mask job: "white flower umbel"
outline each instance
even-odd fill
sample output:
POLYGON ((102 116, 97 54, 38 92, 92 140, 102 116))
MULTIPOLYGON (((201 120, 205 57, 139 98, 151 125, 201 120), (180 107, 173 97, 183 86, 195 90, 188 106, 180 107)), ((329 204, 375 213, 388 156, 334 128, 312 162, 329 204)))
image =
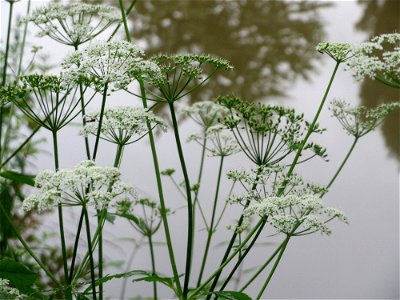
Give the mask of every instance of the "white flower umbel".
POLYGON ((74 206, 87 205, 92 206, 99 210, 104 209, 110 206, 114 206, 116 202, 122 198, 132 200, 136 200, 136 193, 133 187, 125 183, 120 180, 121 173, 117 168, 96 166, 93 161, 83 161, 74 168, 66 169, 62 169, 56 172, 46 170, 38 174, 35 180, 35 185, 39 190, 36 194, 32 194, 25 199, 23 203, 23 208, 26 212, 35 209, 41 212, 55 207, 59 204, 65 206, 74 206))
POLYGON ((202 127, 205 129, 215 125, 224 118, 228 111, 225 107, 216 103, 212 101, 201 101, 194 104, 190 106, 183 107, 180 112, 184 115, 189 117, 202 127))
POLYGON ((208 128, 205 132, 205 136, 196 133, 189 135, 188 142, 194 141, 203 146, 211 153, 211 156, 219 156, 223 157, 231 155, 240 152, 240 148, 235 138, 230 135, 229 132, 224 132, 224 126, 220 125, 215 125, 208 128), (204 138, 206 139, 208 144, 204 145, 204 138))
POLYGON ((114 90, 124 89, 137 78, 153 78, 157 73, 161 74, 158 67, 154 63, 143 60, 144 52, 136 45, 126 41, 119 40, 108 42, 94 42, 84 49, 74 52, 65 58, 62 64, 64 76, 70 81, 79 82, 83 78, 98 90, 102 91, 105 85, 112 85, 114 90))
POLYGON ((25 296, 21 294, 19 290, 10 286, 10 281, 7 279, 0 278, 0 299, 5 300, 19 300, 26 299, 26 297, 25 296))
POLYGON ((366 77, 377 80, 389 86, 396 88, 400 88, 400 33, 392 33, 390 34, 384 34, 374 37, 368 42, 363 43, 353 48, 353 57, 348 62, 348 68, 354 72, 354 76, 358 81, 366 77))
POLYGON ((351 57, 351 47, 349 44, 345 43, 337 43, 325 42, 321 42, 316 46, 316 50, 321 53, 326 54, 339 63, 343 62, 347 60, 351 57))
POLYGON ((348 224, 348 220, 344 213, 334 208, 325 208, 319 196, 315 195, 302 195, 290 194, 283 196, 273 196, 254 201, 243 211, 246 218, 257 215, 263 218, 279 232, 295 236, 299 236, 319 232, 328 235, 332 233, 326 224, 336 218, 348 224))
MULTIPOLYGON (((100 138, 119 145, 124 146, 136 142, 148 133, 147 120, 149 121, 153 128, 158 126, 164 130, 166 129, 166 123, 160 118, 142 108, 121 106, 107 109, 104 112, 100 138)), ((80 133, 84 136, 96 135, 98 131, 100 112, 96 112, 96 113, 85 115, 86 124, 80 133)))
POLYGON ((120 14, 118 9, 114 7, 103 5, 95 5, 76 2, 70 5, 66 6, 56 3, 52 3, 46 6, 34 10, 31 15, 22 21, 31 22, 38 26, 40 30, 39 33, 40 36, 48 36, 56 41, 66 45, 77 47, 82 44, 91 40, 103 32, 113 24, 121 22, 120 14))
POLYGON ((330 111, 331 110, 333 115, 340 123, 345 130, 347 134, 352 135, 357 138, 359 138, 363 136, 377 128, 385 119, 391 112, 400 109, 400 103, 382 104, 375 108, 368 108, 363 106, 357 107, 349 107, 351 105, 341 100, 334 100, 331 103, 330 111))

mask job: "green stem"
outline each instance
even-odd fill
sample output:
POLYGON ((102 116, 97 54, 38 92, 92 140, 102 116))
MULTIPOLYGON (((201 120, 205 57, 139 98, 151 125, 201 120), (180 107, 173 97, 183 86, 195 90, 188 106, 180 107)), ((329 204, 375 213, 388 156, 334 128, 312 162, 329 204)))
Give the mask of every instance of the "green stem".
POLYGON ((191 187, 184 157, 181 143, 179 134, 178 125, 175 112, 174 105, 171 101, 169 105, 170 110, 172 119, 176 144, 180 161, 181 167, 183 174, 185 183, 185 187, 187 196, 188 218, 188 233, 187 244, 186 261, 185 274, 183 294, 183 298, 186 299, 188 291, 192 259, 193 233, 193 229, 194 225, 193 220, 193 208, 191 192, 191 187))
POLYGON ((107 96, 108 87, 108 83, 107 82, 104 86, 102 98, 102 102, 98 127, 93 154, 92 160, 95 161, 97 155, 100 137, 101 133, 101 129, 103 120, 103 118, 105 107, 107 96))
MULTIPOLYGON (((66 249, 65 237, 64 232, 63 211, 61 202, 60 204, 59 202, 58 207, 59 226, 62 251, 62 255, 64 271, 64 279, 67 284, 69 276, 66 249)), ((53 141, 54 153, 54 157, 55 171, 57 172, 59 169, 58 143, 57 136, 57 131, 52 131, 53 141)), ((67 299, 72 299, 71 290, 67 287, 65 291, 66 300, 67 299)))
POLYGON ((217 205, 219 194, 220 185, 222 174, 223 164, 224 160, 224 156, 221 156, 217 180, 216 192, 215 193, 213 208, 212 213, 206 244, 206 245, 201 266, 198 280, 197 285, 198 287, 201 283, 201 281, 205 267, 209 250, 211 244, 211 240, 214 233, 215 232, 214 225, 215 218, 217 205))
MULTIPOLYGON (((28 22, 27 21, 24 25, 24 29, 22 42, 21 47, 21 51, 19 59, 18 67, 17 72, 17 77, 19 78, 20 74, 21 76, 22 66, 22 62, 25 52, 26 39, 28 26, 28 22)), ((31 5, 31 0, 28 0, 26 15, 29 16, 31 5)))
POLYGON ((277 258, 273 266, 271 271, 268 276, 266 281, 260 291, 256 298, 256 300, 259 300, 262 296, 272 277, 279 263, 286 248, 290 238, 288 235, 284 242, 277 258))
POLYGON ((26 146, 32 138, 39 130, 41 127, 40 125, 34 129, 29 137, 27 137, 25 141, 11 154, 8 158, 1 163, 0 167, 2 167, 6 165, 12 158, 20 152, 22 148, 26 146))
POLYGON ((18 230, 13 223, 11 219, 6 212, 0 200, 0 209, 2 212, 5 218, 9 224, 11 229, 24 248, 27 253, 34 259, 39 266, 46 274, 53 283, 60 287, 62 286, 61 284, 55 277, 40 260, 34 253, 29 246, 22 236, 20 234, 18 230))
MULTIPOLYGON (((121 12, 121 14, 125 13, 125 19, 124 26, 125 28, 126 19, 127 15, 128 17, 129 15, 133 9, 137 1, 138 0, 133 0, 127 10, 123 12, 121 12)), ((109 38, 108 41, 110 41, 118 31, 121 25, 122 24, 118 24, 117 26, 109 38)), ((129 30, 128 33, 126 30, 126 37, 128 41, 131 41, 131 38, 129 34, 129 30)), ((123 5, 120 4, 120 9, 123 10, 123 5)))
POLYGON ((85 205, 84 204, 83 209, 85 221, 86 231, 88 247, 89 252, 90 268, 91 283, 92 289, 93 299, 96 300, 96 285, 94 267, 93 253, 93 249, 91 240, 90 225, 87 209, 85 205))
POLYGON ((114 167, 119 168, 120 164, 121 164, 122 156, 124 145, 118 144, 117 146, 117 150, 114 162, 114 167))
POLYGON ((333 183, 336 179, 346 163, 353 151, 358 141, 359 137, 355 137, 354 141, 353 141, 352 145, 347 154, 342 162, 340 166, 326 187, 328 190, 332 185, 333 183))
POLYGON ((125 9, 124 9, 122 0, 119 0, 119 5, 123 22, 125 33, 126 36, 128 41, 131 42, 131 40, 128 26, 126 16, 125 9))
POLYGON ((199 292, 204 291, 204 289, 213 279, 214 278, 220 274, 221 272, 229 263, 242 249, 256 232, 262 224, 262 220, 261 219, 249 233, 247 237, 238 245, 230 256, 219 266, 217 270, 215 270, 205 282, 191 293, 189 299, 196 299, 195 294, 196 296, 199 292))
MULTIPOLYGON (((164 231, 166 236, 166 241, 172 269, 174 277, 175 285, 176 283, 179 298, 181 298, 182 290, 176 265, 175 259, 170 232, 167 215, 167 211, 164 198, 161 178, 159 166, 157 153, 153 134, 151 125, 149 120, 147 120, 147 125, 149 133, 149 137, 155 173, 157 182, 157 186, 160 202, 161 209, 160 212, 163 222, 164 231)), ((141 93, 143 104, 144 109, 147 109, 147 100, 144 86, 143 82, 139 81, 140 85, 141 93)))
POLYGON ((75 263, 76 259, 79 242, 81 231, 83 223, 84 213, 83 209, 82 208, 78 226, 77 233, 75 237, 74 247, 73 252, 72 259, 69 276, 68 281, 69 284, 71 284, 73 278, 74 272, 75 263))
POLYGON ((240 290, 240 292, 244 291, 259 275, 259 274, 263 272, 263 271, 269 264, 278 253, 279 252, 280 252, 283 246, 284 242, 281 243, 281 244, 269 258, 260 268, 249 280, 240 290))
MULTIPOLYGON (((8 59, 9 51, 10 41, 12 22, 13 6, 14 2, 9 2, 9 15, 7 31, 6 47, 4 61, 2 76, 1 86, 5 86, 7 74, 8 59)), ((4 109, 3 105, 1 105, 0 108, 0 160, 2 159, 3 155, 3 147, 1 147, 2 143, 3 120, 4 109)))
MULTIPOLYGON (((149 233, 148 237, 150 252, 151 258, 152 270, 153 274, 156 274, 155 258, 153 246, 152 235, 150 234, 149 233)), ((155 280, 153 283, 153 291, 154 299, 156 300, 158 299, 157 292, 157 284, 155 280)))

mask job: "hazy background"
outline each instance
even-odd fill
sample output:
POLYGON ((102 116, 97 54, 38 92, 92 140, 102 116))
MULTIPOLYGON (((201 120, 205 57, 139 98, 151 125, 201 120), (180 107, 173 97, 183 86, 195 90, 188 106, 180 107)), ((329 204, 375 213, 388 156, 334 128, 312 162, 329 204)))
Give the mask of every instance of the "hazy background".
MULTIPOLYGON (((230 60, 235 67, 234 74, 225 73, 187 100, 193 102, 202 99, 212 99, 217 95, 234 93, 250 100, 279 104, 295 108, 311 120, 325 89, 334 65, 333 61, 313 50, 316 43, 322 40, 358 43, 377 33, 399 31, 399 5, 398 1, 269 1, 215 1, 199 0, 183 1, 139 0, 131 19, 133 38, 145 47, 147 53, 192 51, 215 54, 230 60)), ((351 158, 324 201, 328 205, 343 209, 350 217, 350 225, 332 223, 333 234, 329 237, 314 235, 292 239, 279 267, 265 294, 270 298, 283 299, 399 299, 399 193, 398 170, 399 144, 399 115, 392 115, 382 128, 361 139, 351 158)), ((330 163, 315 160, 300 169, 304 178, 325 185, 334 173, 352 142, 326 108, 320 118, 320 125, 329 129, 317 141, 328 148, 330 163)), ((397 92, 368 81, 361 84, 354 82, 350 74, 341 68, 333 85, 329 98, 345 99, 356 105, 374 106, 380 103, 400 100, 397 92)), ((121 169, 125 180, 135 185, 144 195, 157 199, 150 149, 146 140, 126 148, 121 169)), ((186 239, 184 202, 168 180, 164 180, 168 205, 177 211, 170 218, 176 257, 180 263, 179 269, 183 271, 186 239)), ((132 243, 123 239, 139 237, 126 222, 121 221, 113 225, 107 223, 105 231, 107 260, 126 260, 133 250, 132 243)), ((59 133, 60 167, 71 167, 84 159, 83 141, 77 136, 78 127, 70 127, 59 133)), ((157 143, 161 168, 180 168, 171 130, 158 138, 157 143)), ((232 206, 214 238, 214 243, 206 272, 211 271, 220 261, 223 248, 215 246, 231 234, 224 227, 232 223, 240 210, 232 206)), ((215 185, 218 159, 209 158, 206 163, 206 174, 200 199, 209 214, 215 185)), ((58 45, 48 38, 37 39, 31 26, 31 43, 44 45, 44 52, 51 54, 47 62, 57 64, 71 49, 58 45)), ((245 263, 245 269, 262 264, 277 246, 271 244, 257 247, 245 263)), ((186 144, 184 149, 193 183, 197 175, 201 149, 193 144, 186 144)), ((48 152, 37 157, 32 173, 52 167, 51 144, 43 144, 42 149, 48 152)), ((112 165, 115 148, 102 141, 97 162, 102 165, 112 165)), ((171 274, 165 247, 159 246, 156 250, 156 264, 160 273, 171 274)), ((199 231, 195 247, 195 260, 192 279, 196 280, 205 238, 204 231, 199 231)), ((134 260, 132 269, 150 269, 150 259, 145 243, 134 260)), ((108 101, 108 105, 140 105, 137 99, 123 93, 114 93, 108 101)), ((151 284, 128 284, 126 296, 151 295, 151 284)), ((241 155, 228 157, 225 171, 234 168, 250 168, 241 155)), ((116 280, 106 285, 107 295, 118 300, 121 281, 116 280)), ((200 128, 188 120, 182 120, 181 133, 183 137, 200 128)), ((1 30, 4 37, 7 4, 1 0, 1 30)), ((277 243, 282 237, 266 238, 274 232, 270 229, 263 233, 263 242, 277 243)), ((44 231, 55 228, 56 219, 49 216, 43 224, 44 231)), ((266 279, 266 274, 246 292, 254 296, 258 291, 255 287, 266 279)), ((24 15, 26 0, 15 4, 16 11, 24 15)), ((74 224, 78 213, 71 211, 69 224, 74 224)), ((221 196, 227 193, 230 185, 226 179, 221 196)), ((123 269, 109 268, 108 273, 121 272, 123 269)), ((44 1, 33 1, 33 8, 42 5, 44 1)), ((41 130, 40 135, 51 141, 47 132, 41 130)), ((70 226, 69 235, 74 235, 75 226, 70 226)), ((162 229, 155 240, 163 240, 162 229)), ((160 293, 167 299, 170 295, 166 290, 160 293)), ((182 177, 178 171, 177 180, 181 181, 182 177)), ((198 229, 202 229, 199 217, 198 229)))

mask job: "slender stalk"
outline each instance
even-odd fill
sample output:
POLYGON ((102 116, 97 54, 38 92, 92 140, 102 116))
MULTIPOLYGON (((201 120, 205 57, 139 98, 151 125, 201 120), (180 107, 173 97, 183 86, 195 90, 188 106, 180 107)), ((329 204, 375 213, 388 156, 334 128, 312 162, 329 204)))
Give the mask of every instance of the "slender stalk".
POLYGON ((13 222, 9 216, 8 216, 7 212, 4 208, 2 203, 0 200, 0 209, 9 224, 11 229, 24 248, 27 253, 34 259, 39 266, 46 274, 53 283, 60 287, 62 286, 61 284, 55 277, 40 260, 34 253, 21 235, 18 230, 13 223, 13 222))
POLYGON ((75 239, 73 252, 72 259, 69 276, 68 279, 68 283, 71 284, 73 278, 74 272, 75 263, 76 259, 79 242, 83 221, 84 216, 84 212, 82 208, 78 224, 77 235, 76 233, 75 239))
POLYGON ((269 264, 273 259, 281 250, 283 246, 284 242, 282 242, 278 248, 275 251, 269 258, 259 269, 249 280, 240 290, 240 292, 244 291, 259 275, 269 264))
MULTIPOLYGON (((7 72, 8 60, 10 41, 11 32, 12 24, 13 6, 14 2, 9 2, 9 15, 7 31, 6 45, 4 61, 4 64, 2 73, 2 77, 1 86, 4 86, 6 82, 7 72)), ((3 123, 3 119, 4 109, 2 104, 0 107, 0 160, 2 160, 3 153, 2 140, 3 123)))
POLYGON ((90 228, 90 224, 87 209, 85 205, 84 204, 83 209, 85 221, 86 231, 88 246, 89 251, 90 267, 91 284, 92 288, 93 299, 95 300, 97 299, 96 290, 96 285, 94 268, 93 251, 94 250, 92 246, 90 228))
POLYGON ((193 208, 191 192, 191 187, 184 157, 181 143, 179 133, 177 120, 173 103, 169 103, 169 106, 173 123, 174 133, 177 149, 184 178, 187 197, 188 217, 188 230, 187 246, 186 261, 185 274, 183 294, 183 298, 186 299, 188 291, 192 258, 193 234, 193 229, 194 225, 193 220, 193 208))
MULTIPOLYGON (((160 202, 161 207, 160 212, 163 222, 164 231, 166 236, 166 241, 172 269, 175 283, 177 287, 178 295, 177 296, 181 299, 182 290, 176 265, 175 259, 170 232, 167 215, 167 211, 165 203, 162 184, 159 166, 157 153, 153 134, 151 124, 147 119, 147 125, 149 133, 149 137, 152 154, 155 174, 157 182, 157 186, 160 202)), ((143 82, 139 82, 143 104, 143 106, 146 110, 147 106, 147 102, 145 90, 143 82)))
POLYGON ((279 263, 286 248, 290 238, 288 235, 284 242, 277 258, 273 266, 271 271, 268 276, 266 281, 260 291, 256 298, 256 300, 259 300, 262 296, 272 277, 279 263))
POLYGON ((95 161, 97 155, 100 137, 101 133, 101 129, 103 120, 103 118, 105 107, 107 96, 108 87, 108 83, 107 82, 104 86, 102 98, 102 103, 101 108, 99 121, 98 128, 96 136, 95 144, 93 154, 92 160, 95 161))
MULTIPOLYGON (((21 49, 18 66, 17 72, 17 76, 18 78, 21 74, 22 70, 22 62, 24 55, 25 51, 26 39, 28 26, 28 22, 27 21, 24 25, 23 39, 22 40, 21 49)), ((31 0, 28 0, 27 7, 26 15, 29 16, 31 5, 31 0)))
POLYGON ((130 36, 129 30, 127 22, 125 9, 124 9, 122 0, 119 0, 119 5, 120 9, 123 22, 125 33, 126 37, 130 36))
MULTIPOLYGON (((58 211, 59 225, 61 244, 62 250, 62 254, 64 273, 64 279, 67 284, 69 276, 66 249, 65 237, 64 232, 63 211, 61 202, 58 205, 58 211)), ((51 132, 53 137, 54 157, 55 171, 57 172, 59 169, 58 143, 57 136, 57 131, 55 130, 51 132)), ((70 288, 66 287, 65 293, 66 299, 72 299, 70 288)))
POLYGON ((117 148, 116 154, 113 166, 117 168, 119 168, 121 162, 122 156, 124 145, 119 144, 118 143, 117 148))
POLYGON ((21 149, 25 147, 36 133, 38 132, 41 127, 41 125, 40 125, 34 129, 29 137, 27 137, 23 143, 5 160, 1 163, 0 167, 2 167, 6 165, 11 159, 21 151, 21 149))
POLYGON ((332 186, 333 182, 334 182, 348 160, 354 149, 358 141, 359 137, 355 137, 355 138, 347 154, 336 172, 333 177, 330 181, 326 187, 328 189, 332 186))
POLYGON ((229 263, 236 255, 236 254, 240 252, 250 239, 256 232, 262 224, 262 220, 261 219, 249 233, 247 237, 238 245, 230 256, 219 266, 217 270, 215 270, 205 282, 191 293, 189 299, 196 299, 195 294, 196 296, 199 292, 204 291, 204 289, 212 280, 214 278, 220 274, 221 272, 229 263))
MULTIPOLYGON (((153 274, 156 274, 155 258, 153 246, 152 235, 150 234, 148 235, 148 239, 149 245, 151 258, 152 270, 153 274)), ((155 280, 153 283, 153 290, 154 300, 156 300, 158 299, 157 292, 157 284, 155 280)))
POLYGON ((216 212, 217 204, 219 196, 220 183, 221 181, 223 165, 224 160, 224 156, 221 156, 218 174, 217 181, 216 189, 212 213, 207 239, 204 253, 199 276, 197 284, 198 287, 201 283, 202 276, 204 271, 211 242, 212 237, 215 231, 214 224, 216 212))
MULTIPOLYGON (((126 17, 129 16, 129 15, 134 8, 135 4, 136 4, 137 0, 133 0, 128 8, 125 13, 125 21, 126 23, 126 17)), ((117 26, 107 41, 110 41, 115 35, 118 31, 121 25, 122 24, 118 24, 117 26)), ((126 33, 127 40, 130 41, 131 41, 129 33, 129 30, 127 35, 126 33)), ((120 9, 124 9, 123 8, 120 4, 120 9)), ((125 28, 125 23, 124 25, 125 28)))

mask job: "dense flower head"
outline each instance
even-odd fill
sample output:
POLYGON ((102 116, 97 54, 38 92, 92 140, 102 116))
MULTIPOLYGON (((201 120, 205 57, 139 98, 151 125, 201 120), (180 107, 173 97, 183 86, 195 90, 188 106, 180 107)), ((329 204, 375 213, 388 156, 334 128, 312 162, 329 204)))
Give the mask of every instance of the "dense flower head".
POLYGON ((157 81, 153 81, 153 85, 160 90, 162 94, 151 100, 163 102, 173 102, 187 95, 192 89, 201 85, 209 79, 214 74, 216 70, 231 70, 233 67, 226 60, 208 55, 186 54, 166 55, 168 54, 160 54, 151 58, 151 61, 157 64, 160 68, 163 78, 157 81))
MULTIPOLYGON (((110 142, 121 145, 125 145, 133 143, 140 139, 148 133, 147 120, 153 127, 157 126, 165 130, 166 128, 166 123, 160 118, 156 116, 151 112, 141 108, 130 106, 122 106, 118 107, 109 108, 104 111, 102 124, 100 132, 101 132, 101 138, 110 142)), ((91 135, 96 135, 98 131, 100 112, 85 115, 86 123, 80 134, 86 136, 91 135)))
POLYGON ((64 76, 69 80, 74 82, 78 82, 84 78, 94 86, 98 90, 102 92, 106 85, 112 85, 113 90, 124 89, 137 78, 149 78, 152 80, 161 74, 158 67, 154 63, 143 60, 144 52, 136 45, 127 41, 118 40, 109 42, 94 42, 84 49, 72 53, 64 59, 62 64, 64 76))
POLYGON ((188 141, 194 141, 203 146, 210 152, 212 156, 219 156, 223 157, 231 155, 240 152, 240 148, 234 137, 233 138, 231 134, 224 132, 224 126, 220 125, 215 125, 210 127, 205 130, 204 134, 200 134, 196 133, 189 136, 188 141))
POLYGON ((118 10, 114 7, 103 5, 95 5, 77 2, 67 6, 56 3, 52 3, 40 8, 34 10, 30 16, 22 20, 24 22, 32 22, 40 28, 39 36, 47 36, 63 44, 77 47, 79 45, 91 40, 100 34, 114 23, 120 22, 120 15, 118 10))
POLYGON ((389 86, 396 88, 400 88, 400 33, 392 33, 390 34, 384 34, 374 37, 369 41, 354 47, 353 52, 353 56, 348 63, 348 68, 354 72, 354 76, 358 81, 366 77, 377 80, 389 86))
POLYGON ((341 63, 347 60, 351 57, 351 48, 350 44, 346 43, 339 43, 321 42, 316 46, 316 50, 321 53, 327 54, 328 55, 337 62, 341 63))
POLYGON ((0 299, 5 300, 19 300, 26 299, 26 297, 25 296, 21 294, 19 290, 15 288, 10 286, 10 281, 7 279, 0 278, 0 299))
POLYGON ((182 107, 181 112, 182 114, 189 117, 202 127, 205 129, 215 125, 224 118, 228 111, 225 107, 212 101, 201 101, 193 104, 193 105, 182 107))
POLYGON ((43 171, 36 176, 35 185, 39 190, 36 194, 32 194, 25 199, 23 203, 23 208, 26 212, 36 208, 40 212, 50 209, 59 205, 72 206, 87 205, 95 207, 97 209, 106 209, 111 206, 114 207, 117 201, 123 199, 135 200, 136 193, 132 186, 125 183, 120 180, 121 173, 117 168, 96 166, 93 161, 84 161, 75 167, 66 169, 62 169, 56 172, 48 170, 43 171))
POLYGON ((336 218, 346 223, 349 222, 344 213, 334 208, 325 208, 319 196, 313 195, 305 195, 289 194, 284 196, 272 196, 254 201, 244 210, 245 217, 257 215, 263 218, 279 232, 296 236, 317 232, 328 235, 332 232, 326 224, 336 218))
POLYGON ((16 84, 10 84, 0 87, 0 107, 5 105, 10 102, 15 101, 13 100, 18 99, 26 97, 27 93, 26 89, 16 84))
POLYGON ((331 103, 330 111, 331 110, 333 115, 340 123, 345 130, 347 134, 352 135, 357 138, 361 137, 377 128, 385 119, 390 113, 396 110, 400 109, 400 103, 396 103, 382 104, 374 108, 368 108, 364 106, 356 107, 352 107, 344 101, 340 100, 334 100, 331 103))
POLYGON ((20 110, 33 121, 47 129, 53 131, 57 131, 65 126, 79 114, 79 109, 80 98, 76 96, 77 89, 76 85, 69 83, 61 76, 33 74, 35 75, 21 76, 18 85, 21 92, 18 92, 18 97, 14 97, 12 100, 20 110))
MULTIPOLYGON (((221 122, 232 131, 239 145, 248 158, 257 165, 274 165, 280 162, 293 152, 297 151, 309 127, 309 123, 305 121, 303 115, 296 114, 294 110, 278 106, 247 102, 235 96, 221 96, 217 98, 217 102, 226 107, 229 112, 221 122)), ((303 150, 311 150, 315 156, 326 157, 325 149, 314 143, 309 142, 304 146, 303 150)), ((320 130, 317 125, 313 129, 313 133, 320 133, 324 130, 320 130)))

